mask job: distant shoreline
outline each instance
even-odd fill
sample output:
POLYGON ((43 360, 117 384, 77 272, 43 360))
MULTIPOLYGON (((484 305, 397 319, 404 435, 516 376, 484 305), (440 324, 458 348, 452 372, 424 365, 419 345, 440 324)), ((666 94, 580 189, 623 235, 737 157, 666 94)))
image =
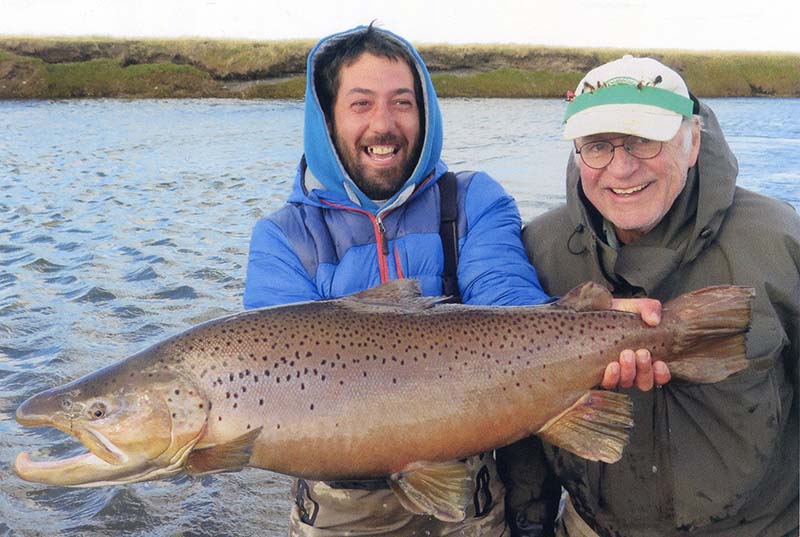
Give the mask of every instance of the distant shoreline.
MULTIPOLYGON (((241 41, 214 39, 155 40, 149 39, 0 37, 0 99, 139 98, 193 98, 302 99, 305 85, 305 59, 314 42, 306 40, 274 41, 241 41)), ((583 49, 515 45, 438 45, 418 44, 418 49, 429 68, 438 94, 442 97, 471 97, 544 98, 563 97, 567 90, 573 89, 588 69, 627 53, 657 58, 682 74, 693 93, 701 97, 800 97, 800 53, 708 52, 657 50, 583 49)))

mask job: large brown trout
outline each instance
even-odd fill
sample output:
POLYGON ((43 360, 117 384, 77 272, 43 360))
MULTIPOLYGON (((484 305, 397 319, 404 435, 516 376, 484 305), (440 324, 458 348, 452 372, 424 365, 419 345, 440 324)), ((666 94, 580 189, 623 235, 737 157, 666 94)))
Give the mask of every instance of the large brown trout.
POLYGON ((600 383, 605 367, 625 349, 648 348, 655 359, 668 360, 673 376, 697 382, 716 382, 747 366, 745 347, 753 290, 743 287, 714 287, 686 294, 664 305, 660 326, 648 328, 636 314, 609 310, 612 296, 600 286, 586 283, 552 305, 532 307, 483 307, 435 303, 438 299, 420 297, 417 282, 403 279, 346 298, 265 308, 203 323, 106 368, 29 398, 17 409, 17 421, 24 426, 51 426, 78 438, 90 452, 67 460, 35 462, 25 452, 16 457, 15 470, 22 479, 61 486, 95 486, 157 479, 180 473, 199 474, 255 467, 315 480, 343 480, 385 477, 407 509, 449 520, 461 519, 471 491, 461 458, 498 448, 533 433, 590 460, 618 461, 632 425, 629 401, 624 394, 592 389, 600 383))

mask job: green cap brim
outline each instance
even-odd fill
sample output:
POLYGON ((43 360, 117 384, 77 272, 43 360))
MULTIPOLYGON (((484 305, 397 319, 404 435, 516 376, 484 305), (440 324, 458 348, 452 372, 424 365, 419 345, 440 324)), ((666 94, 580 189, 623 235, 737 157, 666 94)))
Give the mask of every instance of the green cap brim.
POLYGON ((650 86, 639 87, 628 84, 619 84, 610 86, 605 86, 590 92, 585 92, 573 99, 567 107, 564 119, 565 122, 575 114, 592 107, 613 104, 638 104, 654 106, 680 114, 687 117, 692 117, 693 105, 692 100, 670 91, 650 86))

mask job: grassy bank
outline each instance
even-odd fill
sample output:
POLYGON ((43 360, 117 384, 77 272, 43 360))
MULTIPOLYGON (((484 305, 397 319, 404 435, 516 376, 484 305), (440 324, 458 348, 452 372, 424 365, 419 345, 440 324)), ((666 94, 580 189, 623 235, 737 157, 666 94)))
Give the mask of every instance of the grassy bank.
MULTIPOLYGON (((0 37, 0 99, 24 98, 127 97, 134 98, 201 97, 246 98, 303 98, 305 59, 313 41, 154 40, 129 40, 101 38, 22 38, 0 37)), ((595 66, 628 53, 655 57, 682 73, 693 92, 702 97, 753 96, 800 97, 800 54, 704 52, 649 50, 577 49, 506 45, 421 45, 417 47, 429 66, 438 94, 447 97, 562 97, 567 89, 573 89, 586 71, 595 66)))

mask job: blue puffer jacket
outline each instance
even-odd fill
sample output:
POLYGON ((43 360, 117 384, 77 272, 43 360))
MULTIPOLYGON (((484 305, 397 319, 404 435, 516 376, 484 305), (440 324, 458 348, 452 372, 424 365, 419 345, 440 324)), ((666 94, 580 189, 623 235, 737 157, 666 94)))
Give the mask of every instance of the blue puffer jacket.
MULTIPOLYGON (((442 123, 437 98, 426 67, 412 46, 401 38, 391 35, 405 44, 415 59, 423 86, 425 119, 424 143, 418 164, 404 186, 386 202, 379 205, 366 197, 349 177, 337 157, 313 83, 313 59, 323 40, 309 53, 305 106, 305 155, 298 168, 293 190, 285 207, 257 222, 252 234, 243 305, 248 308, 338 297, 365 289, 392 279, 405 277, 419 279, 424 295, 440 295, 443 255, 440 233, 440 201, 437 181, 448 169, 440 159, 442 144, 442 123)), ((458 185, 459 284, 464 303, 495 305, 540 304, 548 298, 541 288, 536 274, 528 261, 520 240, 520 218, 514 200, 490 176, 480 173, 460 175, 458 185)))

